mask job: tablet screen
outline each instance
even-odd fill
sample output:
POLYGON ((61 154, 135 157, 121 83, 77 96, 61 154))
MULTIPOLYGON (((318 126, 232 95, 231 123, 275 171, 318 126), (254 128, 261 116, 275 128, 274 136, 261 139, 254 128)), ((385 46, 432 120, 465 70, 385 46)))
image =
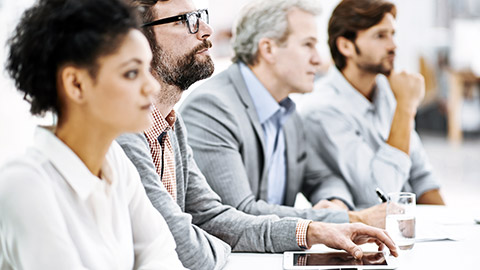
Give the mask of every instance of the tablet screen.
POLYGON ((386 258, 382 252, 364 252, 364 256, 359 261, 352 256, 347 253, 343 252, 334 252, 330 253, 295 253, 293 257, 294 261, 293 266, 327 266, 350 265, 387 265, 386 258))

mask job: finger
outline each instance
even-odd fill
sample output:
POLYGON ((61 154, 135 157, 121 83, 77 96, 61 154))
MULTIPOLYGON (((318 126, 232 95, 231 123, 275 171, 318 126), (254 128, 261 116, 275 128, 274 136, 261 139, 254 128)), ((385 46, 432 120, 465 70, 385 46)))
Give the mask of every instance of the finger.
POLYGON ((357 259, 361 259, 363 257, 363 253, 362 249, 351 241, 349 240, 347 240, 343 249, 353 256, 353 257, 357 259))
POLYGON ((378 241, 376 243, 378 247, 378 251, 383 251, 385 247, 385 246, 382 242, 378 241))
MULTIPOLYGON (((399 256, 395 245, 393 241, 385 230, 382 230, 368 226, 364 225, 366 226, 361 226, 361 228, 359 228, 358 234, 363 234, 367 236, 374 237, 376 238, 384 244, 390 249, 391 254, 395 256, 395 257, 399 256)), ((364 224, 359 224, 362 225, 364 224)))

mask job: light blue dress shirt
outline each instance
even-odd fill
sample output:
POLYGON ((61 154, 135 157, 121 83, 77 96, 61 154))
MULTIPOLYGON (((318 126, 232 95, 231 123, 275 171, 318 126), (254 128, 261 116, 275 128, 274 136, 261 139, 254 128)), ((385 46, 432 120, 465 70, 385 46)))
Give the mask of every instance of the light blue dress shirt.
POLYGON ((278 103, 258 79, 255 75, 243 62, 240 66, 240 70, 244 79, 250 95, 252 99, 261 125, 263 130, 264 140, 266 149, 264 149, 268 175, 268 203, 280 205, 283 204, 286 185, 286 164, 285 139, 283 129, 283 125, 288 118, 295 110, 295 103, 288 97, 278 103))
MULTIPOLYGON (((379 74, 376 79, 376 88, 371 102, 362 95, 349 83, 338 69, 332 67, 327 75, 314 93, 305 100, 300 109, 307 131, 307 139, 315 154, 321 157, 334 171, 345 179, 351 198, 341 196, 347 203, 352 203, 359 208, 368 207, 379 203, 374 188, 379 187, 386 192, 410 191, 416 193, 418 197, 428 190, 440 188, 418 135, 414 130, 412 130, 410 144, 410 156, 400 150, 387 144, 393 117, 396 107, 396 101, 386 77, 379 74)), ((342 190, 323 190, 324 194, 333 196, 346 193, 342 190)))

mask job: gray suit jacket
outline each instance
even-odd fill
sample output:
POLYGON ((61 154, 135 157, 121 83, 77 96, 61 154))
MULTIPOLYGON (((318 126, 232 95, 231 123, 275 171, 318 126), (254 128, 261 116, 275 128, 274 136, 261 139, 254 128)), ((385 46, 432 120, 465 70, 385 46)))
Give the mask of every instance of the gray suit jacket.
POLYGON ((225 71, 210 79, 189 95, 180 108, 189 133, 189 143, 195 154, 195 159, 210 185, 225 203, 233 206, 247 213, 256 215, 275 214, 281 217, 296 217, 329 222, 348 222, 348 216, 346 211, 299 209, 293 207, 297 193, 302 192, 311 202, 316 203, 322 196, 322 188, 331 185, 342 185, 344 181, 337 181, 338 177, 327 168, 324 163, 313 155, 308 155, 303 125, 301 120, 296 112, 288 119, 284 126, 286 145, 287 181, 284 205, 273 205, 267 203, 268 174, 265 163, 265 150, 263 132, 256 110, 240 71, 238 64, 234 64, 225 71))
POLYGON ((230 206, 222 204, 220 198, 211 189, 194 161, 191 148, 187 144, 186 130, 179 113, 174 130, 169 131, 175 156, 177 191, 177 201, 175 202, 165 189, 157 173, 151 156, 148 142, 143 134, 127 134, 120 136, 117 140, 138 170, 147 194, 153 205, 164 216, 177 244, 177 253, 184 266, 191 269, 219 269, 223 267, 230 252, 230 247, 222 241, 226 241, 235 251, 260 252, 282 252, 288 250, 299 250, 295 236, 296 225, 299 219, 289 218, 280 219, 276 216, 267 216, 257 217, 243 213, 230 206))

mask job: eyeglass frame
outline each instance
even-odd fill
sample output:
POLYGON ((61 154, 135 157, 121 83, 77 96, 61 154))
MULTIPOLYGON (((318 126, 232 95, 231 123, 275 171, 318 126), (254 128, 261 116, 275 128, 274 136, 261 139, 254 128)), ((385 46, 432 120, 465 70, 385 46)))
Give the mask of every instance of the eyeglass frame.
POLYGON ((189 30, 190 34, 195 34, 199 31, 200 19, 202 19, 201 14, 203 12, 205 12, 206 16, 206 21, 203 21, 208 24, 209 24, 209 16, 208 9, 200 9, 198 10, 183 14, 165 18, 146 23, 141 26, 144 27, 148 27, 158 25, 165 24, 173 22, 182 21, 182 20, 186 22, 188 30, 189 30), (192 15, 195 15, 197 19, 196 28, 196 30, 192 32, 188 18, 188 17, 192 15))

